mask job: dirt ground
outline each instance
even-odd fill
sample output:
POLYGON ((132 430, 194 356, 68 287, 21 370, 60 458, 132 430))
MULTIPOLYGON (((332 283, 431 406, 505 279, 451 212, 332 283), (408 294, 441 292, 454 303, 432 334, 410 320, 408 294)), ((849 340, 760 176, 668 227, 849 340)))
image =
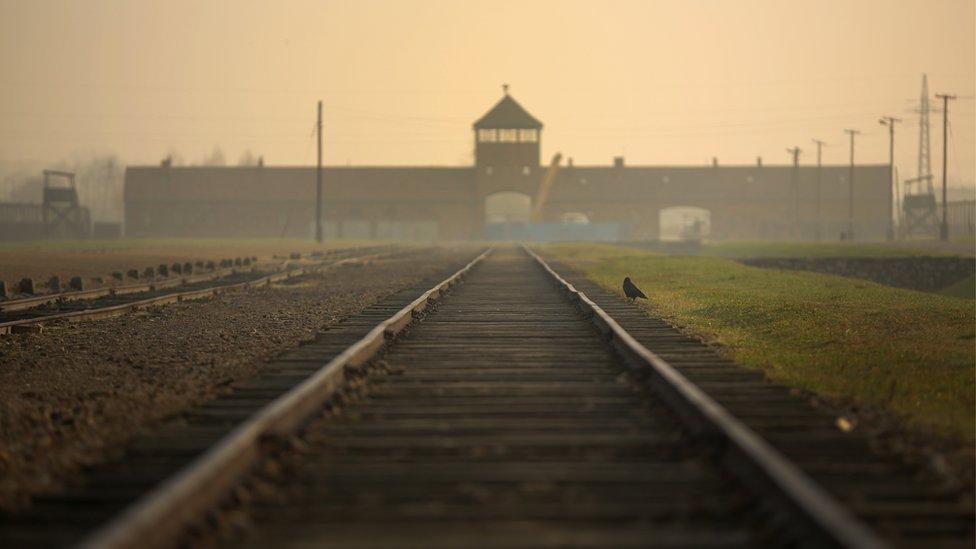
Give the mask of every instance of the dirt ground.
POLYGON ((383 243, 344 241, 331 241, 319 245, 309 239, 222 239, 121 239, 101 241, 79 241, 20 243, 0 244, 0 280, 6 281, 8 289, 24 277, 32 277, 37 285, 43 283, 56 274, 65 284, 72 276, 81 276, 88 285, 93 277, 102 277, 107 284, 111 282, 110 273, 117 271, 124 272, 137 268, 141 273, 147 267, 156 267, 161 264, 170 265, 175 262, 216 261, 226 258, 258 256, 260 260, 269 259, 276 255, 285 256, 293 252, 308 253, 313 251, 362 246, 375 246, 383 243))
POLYGON ((473 248, 442 248, 374 262, 364 267, 345 267, 293 284, 229 293, 207 301, 179 303, 108 320, 48 327, 41 333, 0 337, 0 507, 12 510, 29 504, 31 495, 58 490, 82 465, 99 462, 141 429, 209 398, 221 387, 259 372, 262 361, 313 337, 321 329, 405 287, 460 267, 476 253, 473 248))

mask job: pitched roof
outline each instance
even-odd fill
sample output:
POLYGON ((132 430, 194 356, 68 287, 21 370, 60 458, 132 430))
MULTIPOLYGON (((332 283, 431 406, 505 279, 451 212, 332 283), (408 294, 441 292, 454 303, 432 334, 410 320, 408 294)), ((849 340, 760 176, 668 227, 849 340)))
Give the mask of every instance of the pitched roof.
POLYGON ((507 128, 530 129, 540 129, 544 126, 540 121, 527 112, 519 103, 506 93, 502 99, 490 110, 473 124, 474 129, 492 129, 507 128))

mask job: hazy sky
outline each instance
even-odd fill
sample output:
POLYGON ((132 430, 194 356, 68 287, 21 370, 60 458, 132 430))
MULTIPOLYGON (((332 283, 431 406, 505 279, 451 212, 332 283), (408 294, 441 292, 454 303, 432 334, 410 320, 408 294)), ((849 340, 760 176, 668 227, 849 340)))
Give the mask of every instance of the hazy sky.
MULTIPOLYGON (((928 72, 932 94, 945 91, 961 95, 951 106, 950 172, 971 183, 974 178, 974 106, 976 54, 974 2, 965 0, 575 1, 281 1, 0 0, 0 161, 57 160, 78 151, 116 152, 130 163, 154 163, 172 150, 193 163, 219 145, 233 164, 246 148, 264 155, 268 164, 314 164, 313 125, 316 99, 326 103, 326 163, 459 165, 471 162, 471 123, 500 97, 502 83, 510 83, 513 96, 546 124, 543 136, 544 161, 557 150, 581 164, 610 164, 612 156, 624 154, 629 164, 705 164, 715 155, 724 164, 789 162, 785 148, 800 145, 803 164, 815 162, 813 138, 826 139, 825 163, 846 163, 848 152, 844 128, 858 128, 857 160, 887 162, 887 132, 876 120, 885 113, 906 119, 897 127, 896 152, 902 176, 915 176, 918 127, 911 109, 919 94, 921 73, 928 72)), ((941 115, 932 114, 933 169, 941 166, 941 115)))

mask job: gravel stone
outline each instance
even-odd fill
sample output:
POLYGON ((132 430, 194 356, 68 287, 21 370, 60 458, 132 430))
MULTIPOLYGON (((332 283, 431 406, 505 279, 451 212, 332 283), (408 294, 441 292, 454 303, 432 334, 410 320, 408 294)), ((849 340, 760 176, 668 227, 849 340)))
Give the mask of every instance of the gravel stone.
POLYGON ((46 325, 45 331, 0 337, 0 475, 0 508, 14 510, 28 506, 32 496, 63 489, 84 465, 97 463, 120 453, 125 442, 138 432, 217 395, 232 383, 260 372, 263 361, 314 338, 319 331, 402 289, 447 274, 474 256, 471 248, 434 248, 335 269, 273 286, 223 294, 209 300, 176 303, 102 321, 46 325))

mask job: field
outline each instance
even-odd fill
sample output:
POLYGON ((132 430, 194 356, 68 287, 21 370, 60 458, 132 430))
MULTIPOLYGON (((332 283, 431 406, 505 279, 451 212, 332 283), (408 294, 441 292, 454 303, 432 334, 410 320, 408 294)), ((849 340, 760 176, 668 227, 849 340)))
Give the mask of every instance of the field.
POLYGON ((945 243, 935 241, 858 243, 828 242, 775 242, 743 241, 704 243, 699 255, 710 257, 733 258, 805 257, 903 257, 953 255, 973 256, 976 252, 976 246, 973 239, 952 241, 945 243))
POLYGON ((719 344, 730 357, 749 367, 763 369, 771 380, 810 390, 827 397, 838 397, 896 412, 906 418, 911 426, 933 429, 940 434, 973 438, 976 410, 974 399, 976 352, 976 322, 971 301, 887 287, 861 280, 804 272, 791 272, 751 267, 720 257, 671 257, 610 245, 559 244, 545 247, 548 252, 582 270, 591 279, 617 293, 623 276, 630 276, 650 297, 645 307, 707 341, 719 344))
POLYGON ((976 299, 976 276, 971 276, 940 291, 939 293, 947 296, 971 300, 976 299))
MULTIPOLYGON (((64 281, 73 276, 107 278, 112 271, 124 271, 135 268, 141 270, 164 263, 213 260, 249 256, 257 256, 263 259, 276 255, 286 255, 290 253, 364 245, 356 241, 329 241, 319 245, 309 239, 168 239, 153 239, 76 240, 17 242, 0 243, 0 279, 11 284, 24 277, 31 277, 41 283, 56 274, 64 281)), ((372 241, 369 245, 380 244, 372 241)))

